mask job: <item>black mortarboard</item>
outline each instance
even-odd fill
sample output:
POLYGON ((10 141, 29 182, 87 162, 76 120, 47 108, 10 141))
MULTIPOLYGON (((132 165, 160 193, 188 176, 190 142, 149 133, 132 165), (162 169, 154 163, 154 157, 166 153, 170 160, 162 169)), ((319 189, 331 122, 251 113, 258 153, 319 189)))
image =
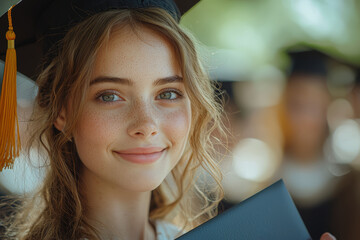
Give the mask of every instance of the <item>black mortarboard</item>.
MULTIPOLYGON (((63 37, 68 28, 74 25, 90 15, 100 12, 112 9, 160 7, 166 10, 178 21, 182 15, 200 0, 104 0, 23 0, 12 9, 13 23, 16 35, 16 46, 18 65, 18 71, 33 79, 37 76, 39 69, 39 64, 43 56, 46 52, 55 42, 63 37)), ((6 13, 0 19, 0 59, 4 60, 6 51, 7 43, 4 37, 8 27, 8 19, 6 13)))
POLYGON ((288 52, 289 55, 291 59, 291 65, 289 71, 289 75, 298 74, 315 75, 322 76, 326 76, 327 74, 327 68, 326 63, 327 59, 326 55, 316 50, 307 50, 303 51, 296 51, 288 52))
POLYGON ((2 87, 0 98, 0 171, 4 168, 11 167, 13 163, 13 159, 19 155, 20 145, 19 128, 17 120, 16 95, 16 77, 17 69, 30 78, 35 80, 38 73, 40 64, 48 53, 48 50, 53 48, 65 35, 70 28, 94 14, 114 9, 136 9, 157 7, 166 10, 178 23, 182 14, 188 10, 200 0, 23 0, 0 18, 0 57, 3 61, 6 55, 5 66, 2 87), (17 34, 15 45, 15 33, 17 34))

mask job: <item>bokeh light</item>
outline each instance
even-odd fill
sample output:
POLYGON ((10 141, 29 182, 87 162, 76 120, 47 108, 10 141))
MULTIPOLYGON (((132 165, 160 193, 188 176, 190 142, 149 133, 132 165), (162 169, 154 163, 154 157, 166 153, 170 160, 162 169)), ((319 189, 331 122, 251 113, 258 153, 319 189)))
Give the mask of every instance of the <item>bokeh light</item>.
POLYGON ((259 182, 264 181, 272 177, 275 172, 276 166, 273 153, 271 149, 266 143, 258 139, 248 138, 240 141, 235 148, 233 152, 233 165, 235 173, 242 178, 253 181, 259 182))
POLYGON ((332 147, 334 151, 336 158, 339 163, 345 163, 350 164, 359 155, 360 151, 360 129, 358 124, 356 121, 349 119, 340 124, 336 129, 332 137, 332 147))

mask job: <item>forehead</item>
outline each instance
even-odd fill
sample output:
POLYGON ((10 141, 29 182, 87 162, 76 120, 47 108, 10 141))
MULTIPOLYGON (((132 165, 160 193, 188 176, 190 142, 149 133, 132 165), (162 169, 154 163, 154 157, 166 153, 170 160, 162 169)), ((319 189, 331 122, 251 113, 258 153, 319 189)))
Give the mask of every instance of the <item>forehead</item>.
POLYGON ((124 27, 117 29, 111 33, 109 39, 101 47, 96 56, 94 71, 94 75, 110 75, 120 77, 133 78, 133 77, 137 78, 139 74, 146 74, 155 77, 167 77, 165 76, 155 76, 156 74, 161 75, 181 75, 178 59, 173 46, 166 38, 153 30, 145 27, 138 27, 134 29, 129 26, 124 26, 124 27))

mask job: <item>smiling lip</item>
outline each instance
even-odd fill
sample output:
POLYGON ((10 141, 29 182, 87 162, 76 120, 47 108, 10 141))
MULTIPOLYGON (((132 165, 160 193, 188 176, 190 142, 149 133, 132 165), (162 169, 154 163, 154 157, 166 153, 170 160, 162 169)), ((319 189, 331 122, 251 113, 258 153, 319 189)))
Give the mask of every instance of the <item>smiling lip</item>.
POLYGON ((130 162, 143 164, 147 164, 152 163, 156 161, 161 157, 163 153, 166 148, 154 147, 149 147, 147 148, 137 148, 129 149, 121 151, 116 151, 114 152, 118 155, 123 159, 130 162))

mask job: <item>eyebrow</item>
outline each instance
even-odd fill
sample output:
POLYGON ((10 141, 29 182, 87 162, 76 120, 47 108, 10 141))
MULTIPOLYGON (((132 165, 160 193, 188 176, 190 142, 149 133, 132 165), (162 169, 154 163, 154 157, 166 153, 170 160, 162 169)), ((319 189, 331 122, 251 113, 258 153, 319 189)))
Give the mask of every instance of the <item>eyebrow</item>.
POLYGON ((167 84, 169 83, 180 82, 180 83, 183 82, 183 78, 177 75, 173 75, 175 76, 165 77, 167 78, 161 78, 155 81, 153 84, 155 86, 167 84))
POLYGON ((133 82, 130 80, 125 78, 111 77, 103 76, 101 76, 96 78, 92 80, 91 79, 90 86, 95 84, 102 83, 118 83, 124 85, 129 85, 129 86, 133 85, 133 82))
MULTIPOLYGON (((125 78, 111 77, 105 76, 101 76, 94 79, 90 82, 90 86, 95 84, 102 83, 118 83, 124 85, 133 86, 134 84, 134 82, 132 80, 125 78)), ((177 82, 183 82, 183 78, 177 75, 172 76, 158 79, 155 81, 153 83, 154 86, 164 85, 165 84, 177 82)))

